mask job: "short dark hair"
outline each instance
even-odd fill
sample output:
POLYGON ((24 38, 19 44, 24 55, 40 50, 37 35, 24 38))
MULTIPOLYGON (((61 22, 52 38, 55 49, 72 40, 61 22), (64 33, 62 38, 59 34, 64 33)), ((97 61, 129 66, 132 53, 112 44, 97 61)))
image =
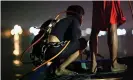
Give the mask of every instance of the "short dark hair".
POLYGON ((72 5, 67 8, 67 13, 65 14, 70 15, 75 15, 75 13, 76 13, 81 16, 85 14, 83 7, 82 7, 79 5, 72 5))

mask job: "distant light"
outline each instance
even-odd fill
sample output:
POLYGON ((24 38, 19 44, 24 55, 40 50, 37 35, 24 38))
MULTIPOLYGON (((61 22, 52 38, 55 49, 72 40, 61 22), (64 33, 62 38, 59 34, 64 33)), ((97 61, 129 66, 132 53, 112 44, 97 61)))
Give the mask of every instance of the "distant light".
POLYGON ((122 29, 122 35, 126 35, 126 30, 124 29, 122 29))
POLYGON ((101 35, 106 35, 106 31, 100 31, 101 35))
POLYGON ((98 36, 102 36, 106 35, 106 31, 100 31, 98 35, 98 36))
POLYGON ((99 32, 98 36, 101 36, 101 33, 99 32))
POLYGON ((34 27, 30 27, 29 31, 30 31, 31 34, 34 30, 34 27))
POLYGON ((81 30, 81 35, 83 36, 87 36, 87 35, 85 31, 86 30, 81 30))
POLYGON ((16 48, 13 52, 14 55, 18 56, 19 54, 19 50, 16 50, 16 48))
POLYGON ((30 33, 35 34, 33 35, 37 35, 39 32, 41 30, 34 27, 30 27, 30 30, 29 28, 30 33))
POLYGON ((86 34, 90 34, 91 32, 91 28, 86 28, 86 32, 85 30, 86 34))
POLYGON ((13 62, 16 66, 20 66, 20 61, 18 60, 14 60, 13 62))
POLYGON ((12 35, 16 34, 14 33, 14 29, 11 30, 11 35, 12 35))
POLYGON ((132 36, 133 34, 133 29, 132 31, 132 36))
POLYGON ((121 35, 121 29, 117 29, 117 35, 121 35))
POLYGON ((10 35, 10 30, 6 30, 4 33, 4 36, 8 38, 9 36, 10 38, 11 33, 10 35))
POLYGON ((23 75, 21 74, 15 74, 16 77, 21 77, 23 75))
POLYGON ((13 29, 12 28, 11 33, 12 35, 17 34, 22 34, 22 30, 21 26, 17 25, 15 25, 13 29))
POLYGON ((14 49, 13 53, 15 56, 19 56, 20 52, 20 51, 19 48, 20 50, 19 46, 20 48, 19 44, 20 46, 19 41, 19 36, 20 35, 16 34, 14 36, 14 49))
POLYGON ((18 41, 19 39, 19 35, 17 34, 15 35, 14 36, 14 41, 18 41))
POLYGON ((117 29, 117 35, 126 35, 126 30, 124 29, 117 29))

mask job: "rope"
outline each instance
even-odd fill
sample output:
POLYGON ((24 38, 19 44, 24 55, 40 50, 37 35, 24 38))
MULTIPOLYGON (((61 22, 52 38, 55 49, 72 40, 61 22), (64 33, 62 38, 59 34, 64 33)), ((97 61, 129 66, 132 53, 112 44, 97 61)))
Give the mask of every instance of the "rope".
POLYGON ((54 59, 61 54, 68 45, 70 42, 69 40, 67 43, 60 52, 48 60, 43 63, 37 67, 32 70, 35 71, 42 66, 48 63, 49 62, 50 62, 54 59))
MULTIPOLYGON (((35 71, 42 66, 48 63, 49 62, 50 62, 61 54, 68 45, 70 42, 69 40, 67 43, 61 51, 57 54, 48 60, 43 63, 37 67, 32 70, 35 71)), ((62 11, 64 12, 60 12, 56 17, 55 20, 59 18, 60 14, 64 13, 69 12, 75 13, 76 12, 68 11, 62 11)), ((77 14, 78 13, 76 13, 76 14, 77 14)))
MULTIPOLYGON (((23 52, 21 56, 20 55, 20 60, 23 64, 26 63, 33 63, 31 62, 24 62, 23 63, 22 58, 24 54, 24 53, 30 49, 32 48, 30 47, 32 47, 36 44, 43 38, 45 34, 44 33, 41 37, 32 44, 25 50, 23 52)), ((68 12, 74 13, 78 14, 76 12, 68 11, 63 11, 59 13, 58 14, 55 18, 56 21, 59 17, 60 15, 60 14, 68 12)), ((49 34, 51 31, 51 29, 48 29, 49 34)))

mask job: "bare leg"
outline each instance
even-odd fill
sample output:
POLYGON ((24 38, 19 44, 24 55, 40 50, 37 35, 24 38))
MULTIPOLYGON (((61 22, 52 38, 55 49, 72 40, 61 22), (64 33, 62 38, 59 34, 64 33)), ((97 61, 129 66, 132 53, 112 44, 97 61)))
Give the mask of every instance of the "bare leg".
MULTIPOLYGON (((117 29, 117 24, 113 24, 113 26, 112 24, 108 31, 108 43, 110 54, 111 61, 112 65, 111 63, 112 68, 116 68, 117 71, 118 69, 121 70, 119 69, 124 70, 127 68, 123 65, 121 65, 117 63, 117 58, 118 46, 118 42, 117 29)), ((114 69, 114 71, 115 71, 115 70, 114 69)))
POLYGON ((90 43, 89 41, 90 46, 91 56, 91 71, 92 73, 96 73, 97 69, 96 71, 97 67, 96 69, 97 64, 96 59, 96 55, 98 52, 98 36, 99 30, 93 29, 93 27, 91 32, 90 39, 90 43))
POLYGON ((117 59, 116 61, 117 57, 118 45, 118 41, 117 30, 117 26, 118 25, 115 24, 111 25, 111 26, 108 31, 108 44, 110 53, 110 57, 112 62, 112 66, 117 63, 117 59))
POLYGON ((66 69, 67 66, 71 63, 76 60, 79 55, 79 50, 77 51, 69 57, 68 58, 67 60, 60 65, 58 69, 57 68, 55 73, 57 74, 55 75, 63 75, 72 74, 72 71, 66 69))

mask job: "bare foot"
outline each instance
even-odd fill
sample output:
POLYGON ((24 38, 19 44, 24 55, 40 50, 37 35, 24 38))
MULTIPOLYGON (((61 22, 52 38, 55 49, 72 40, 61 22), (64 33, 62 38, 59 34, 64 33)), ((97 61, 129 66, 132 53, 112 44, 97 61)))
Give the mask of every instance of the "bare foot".
POLYGON ((111 65, 111 71, 114 72, 121 71, 125 71, 127 69, 127 65, 123 64, 116 63, 116 65, 115 63, 112 67, 111 65))
POLYGON ((94 73, 98 72, 97 71, 97 62, 92 62, 91 68, 91 72, 94 73))

